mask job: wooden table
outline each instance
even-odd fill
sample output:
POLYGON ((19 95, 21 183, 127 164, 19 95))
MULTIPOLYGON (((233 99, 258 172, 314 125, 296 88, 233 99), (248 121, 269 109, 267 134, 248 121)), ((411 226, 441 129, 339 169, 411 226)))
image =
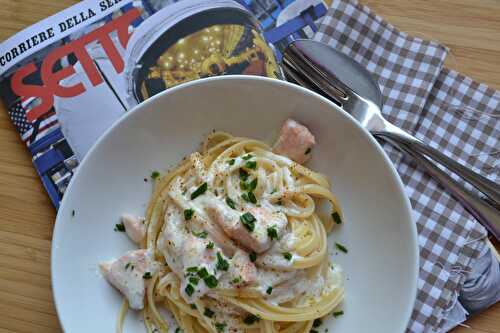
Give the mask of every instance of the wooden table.
MULTIPOLYGON (((0 332, 24 332, 28 333, 59 332, 60 328, 53 304, 50 282, 50 245, 55 212, 31 164, 31 157, 15 131, 7 116, 7 112, 0 105, 0 237, 0 332)), ((424 38, 439 40, 450 48, 451 54, 446 65, 500 90, 500 1, 496 0, 363 0, 374 10, 402 30, 424 38)), ((78 1, 72 0, 0 0, 0 40, 4 40, 24 28, 78 1)), ((455 329, 454 333, 498 332, 500 325, 500 303, 466 322, 471 328, 462 327, 455 329)))

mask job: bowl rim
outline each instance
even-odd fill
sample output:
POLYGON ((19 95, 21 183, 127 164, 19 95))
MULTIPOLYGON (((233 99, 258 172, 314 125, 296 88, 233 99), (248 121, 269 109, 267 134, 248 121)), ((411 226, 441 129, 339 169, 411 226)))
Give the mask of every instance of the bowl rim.
MULTIPOLYGON (((203 85, 209 85, 213 82, 220 81, 225 81, 262 82, 292 91, 304 94, 320 100, 347 117, 350 122, 362 132, 376 151, 381 154, 387 167, 389 168, 391 175, 396 182, 398 191, 403 200, 404 206, 410 226, 410 236, 412 243, 408 247, 413 249, 412 253, 414 262, 411 283, 412 289, 410 293, 414 302, 409 302, 404 312, 405 316, 401 319, 404 324, 400 331, 404 331, 409 323, 416 299, 418 286, 419 262, 419 253, 418 236, 416 224, 413 218, 412 208, 408 197, 405 192, 404 185, 393 163, 374 137, 363 127, 348 113, 338 106, 326 98, 317 93, 303 87, 286 81, 260 76, 243 75, 224 75, 205 78, 187 82, 168 89, 155 95, 135 106, 129 110, 106 130, 95 142, 84 157, 72 178, 77 178, 93 153, 110 134, 118 127, 150 104, 153 103, 167 95, 174 94, 178 91, 191 88, 192 86, 203 85)), ((56 296, 58 289, 54 280, 56 265, 56 260, 59 251, 56 246, 61 235, 60 226, 65 218, 61 212, 65 210, 68 194, 72 192, 74 181, 70 181, 59 207, 53 229, 53 234, 51 242, 50 268, 51 286, 54 304, 59 322, 63 331, 67 331, 64 321, 61 316, 62 302, 62 298, 56 296)))

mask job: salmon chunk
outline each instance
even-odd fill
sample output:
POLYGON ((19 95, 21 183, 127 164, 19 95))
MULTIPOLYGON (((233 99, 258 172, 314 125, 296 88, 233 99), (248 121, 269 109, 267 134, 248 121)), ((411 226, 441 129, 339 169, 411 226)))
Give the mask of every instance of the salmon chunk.
POLYGON ((304 126, 292 119, 287 119, 281 128, 279 137, 272 150, 277 154, 283 155, 288 157, 297 163, 302 164, 308 161, 311 155, 310 153, 315 143, 315 138, 308 128, 304 126))
POLYGON ((123 294, 127 298, 130 308, 138 310, 143 309, 146 284, 151 277, 159 270, 159 264, 155 262, 151 253, 143 249, 126 252, 124 255, 117 259, 101 263, 100 266, 101 271, 106 280, 123 294))
POLYGON ((146 232, 145 218, 140 217, 129 214, 123 214, 121 217, 121 222, 123 223, 126 232, 129 238, 136 243, 140 243, 144 239, 146 232))

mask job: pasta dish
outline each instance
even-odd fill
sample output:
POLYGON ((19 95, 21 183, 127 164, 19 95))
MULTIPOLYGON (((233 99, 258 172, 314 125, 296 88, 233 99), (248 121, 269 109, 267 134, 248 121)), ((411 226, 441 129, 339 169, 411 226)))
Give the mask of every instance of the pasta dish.
POLYGON ((100 264, 104 277, 125 296, 117 324, 117 332, 122 332, 124 319, 129 308, 143 311, 144 323, 148 332, 223 332, 308 333, 321 318, 335 311, 343 298, 342 273, 339 266, 331 262, 328 255, 327 234, 343 221, 341 210, 326 178, 302 165, 311 157, 315 138, 306 127, 289 118, 283 126, 276 144, 272 147, 261 141, 235 136, 222 132, 214 132, 208 136, 201 149, 187 157, 174 169, 161 175, 154 173, 155 188, 144 218, 125 214, 115 227, 115 231, 124 231, 139 245, 140 249, 129 251, 119 258, 100 264), (176 326, 171 324, 164 313, 165 308, 175 318, 176 326), (322 213, 320 207, 328 205, 328 214, 322 213))

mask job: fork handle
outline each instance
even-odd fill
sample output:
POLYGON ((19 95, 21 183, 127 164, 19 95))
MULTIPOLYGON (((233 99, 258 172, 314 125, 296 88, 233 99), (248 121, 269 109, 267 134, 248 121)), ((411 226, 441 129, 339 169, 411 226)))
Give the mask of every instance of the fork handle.
MULTIPOLYGON (((438 167, 429 157, 438 161, 467 180, 471 179, 471 173, 466 173, 460 172, 463 167, 456 162, 431 147, 425 145, 417 139, 408 136, 390 132, 381 131, 372 133, 376 138, 380 138, 390 143, 404 153, 410 156, 432 176, 437 181, 446 189, 482 224, 492 233, 497 240, 500 240, 500 203, 494 197, 498 198, 499 192, 494 192, 498 185, 492 182, 493 186, 485 182, 486 186, 481 185, 490 195, 487 194, 490 200, 485 199, 467 189, 438 167), (454 163, 444 163, 451 160, 454 163)), ((474 173, 472 176, 481 176, 474 173)))

